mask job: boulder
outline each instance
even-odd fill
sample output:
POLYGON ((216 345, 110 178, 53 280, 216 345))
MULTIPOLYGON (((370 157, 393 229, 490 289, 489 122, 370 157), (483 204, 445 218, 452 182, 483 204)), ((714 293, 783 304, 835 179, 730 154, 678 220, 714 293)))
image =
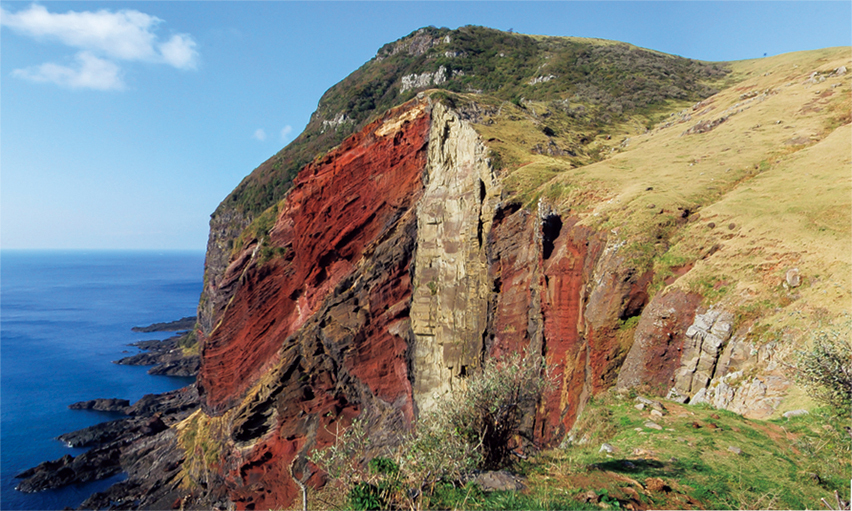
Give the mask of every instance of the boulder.
POLYGON ((798 287, 801 283, 801 279, 798 268, 792 268, 786 272, 785 279, 787 286, 794 288, 798 287))
POLYGON ((526 488, 520 478, 504 470, 499 471, 487 471, 479 474, 472 480, 479 485, 482 490, 487 492, 496 491, 520 491, 526 488))

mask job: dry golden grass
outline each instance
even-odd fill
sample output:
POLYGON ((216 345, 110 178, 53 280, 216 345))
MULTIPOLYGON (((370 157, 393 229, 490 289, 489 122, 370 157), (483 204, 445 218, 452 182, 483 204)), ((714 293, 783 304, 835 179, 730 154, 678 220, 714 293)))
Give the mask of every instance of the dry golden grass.
MULTIPOLYGON (((590 159, 554 157, 530 154, 530 147, 547 141, 532 103, 524 110, 506 104, 491 126, 476 125, 491 147, 504 155, 507 191, 529 207, 542 199, 558 210, 580 217, 581 223, 606 230, 633 252, 637 264, 652 265, 662 277, 672 268, 689 262, 695 265, 671 285, 702 293, 706 306, 719 305, 738 313, 740 326, 752 324, 752 341, 781 340, 788 352, 802 343, 812 329, 845 321, 852 307, 852 49, 841 47, 732 63, 722 91, 698 105, 678 105, 651 130, 646 130, 640 118, 631 119, 610 131, 610 140, 600 133, 586 148, 601 148, 606 159, 592 164, 590 159), (694 134, 684 133, 701 121, 712 121, 728 117, 709 132, 694 134), (787 270, 798 267, 803 282, 792 290, 784 285, 787 270), (689 223, 677 224, 682 208, 690 210, 689 223), (836 77, 832 72, 843 65, 850 71, 836 77)), ((653 292, 665 292, 666 284, 658 277, 653 292)), ((564 141, 574 135, 562 132, 558 137, 564 141)))

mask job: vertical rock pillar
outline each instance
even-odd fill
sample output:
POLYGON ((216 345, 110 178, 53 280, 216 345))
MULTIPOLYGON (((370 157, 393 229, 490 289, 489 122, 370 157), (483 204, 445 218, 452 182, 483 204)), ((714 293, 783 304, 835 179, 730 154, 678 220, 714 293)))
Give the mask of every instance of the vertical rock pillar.
POLYGON ((486 329, 489 285, 485 240, 489 231, 500 192, 497 180, 486 158, 487 149, 471 126, 438 102, 433 107, 427 163, 424 176, 425 190, 417 208, 417 241, 413 285, 414 289, 410 317, 415 341, 412 353, 413 395, 419 409, 424 410, 433 406, 435 398, 452 389, 454 378, 465 375, 480 364, 483 348, 483 334, 486 329))

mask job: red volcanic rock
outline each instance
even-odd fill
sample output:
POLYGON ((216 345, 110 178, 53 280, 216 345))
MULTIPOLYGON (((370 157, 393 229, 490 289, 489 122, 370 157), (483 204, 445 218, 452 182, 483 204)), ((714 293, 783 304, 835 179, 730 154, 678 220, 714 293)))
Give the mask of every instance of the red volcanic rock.
POLYGON ((578 226, 575 218, 563 219, 553 213, 542 218, 525 210, 508 207, 497 212, 489 238, 489 265, 495 293, 490 304, 491 337, 488 349, 489 356, 500 357, 508 353, 527 349, 535 353, 542 353, 553 375, 555 387, 543 397, 536 416, 533 434, 537 441, 547 444, 559 441, 570 427, 590 396, 612 385, 625 354, 624 341, 617 330, 618 320, 639 314, 647 301, 647 286, 651 279, 651 274, 637 275, 618 254, 604 252, 605 239, 588 227, 578 226))
POLYGON ((685 331, 692 322, 696 309, 701 303, 701 296, 693 293, 687 293, 677 288, 667 293, 655 296, 643 313, 637 326, 633 344, 621 368, 617 382, 617 388, 627 388, 642 384, 649 385, 662 395, 673 386, 675 372, 680 366, 685 331))
POLYGON ((534 238, 537 227, 536 216, 518 207, 508 207, 497 212, 488 239, 489 275, 493 282, 493 294, 491 309, 491 326, 492 338, 488 349, 489 355, 496 358, 525 349, 530 343, 530 327, 540 321, 538 307, 537 286, 533 287, 533 282, 538 280, 537 273, 538 254, 534 238))
POLYGON ((390 229, 403 213, 415 203, 421 188, 429 119, 422 104, 412 110, 415 114, 395 131, 381 136, 376 133, 394 113, 372 123, 321 159, 303 169, 282 206, 267 243, 285 250, 285 256, 261 265, 252 264, 257 257, 256 244, 250 244, 231 262, 222 284, 240 283, 230 303, 216 320, 218 324, 203 343, 199 388, 208 412, 218 414, 234 405, 251 385, 274 365, 277 353, 288 337, 298 330, 343 279, 350 275, 368 248, 390 229))
POLYGON ((392 435, 409 427, 415 415, 407 357, 411 339, 408 316, 411 298, 411 269, 417 223, 413 207, 421 196, 430 114, 422 103, 414 103, 386 115, 301 172, 292 190, 281 206, 268 240, 251 242, 233 258, 222 285, 237 287, 232 300, 216 320, 218 324, 202 347, 203 366, 198 380, 207 414, 230 413, 229 448, 220 459, 223 484, 236 509, 261 509, 289 506, 300 494, 288 471, 292 462, 296 475, 310 475, 309 483, 318 485, 322 476, 305 461, 310 451, 333 443, 335 430, 343 431, 355 416, 370 421, 376 445, 393 441, 392 435), (262 242, 283 249, 284 255, 258 265, 258 247, 262 242))
POLYGON ((537 427, 537 436, 547 443, 559 440, 573 423, 581 407, 589 397, 591 389, 587 381, 590 353, 595 351, 587 342, 584 312, 585 288, 592 267, 589 263, 589 255, 595 256, 599 245, 588 228, 580 228, 573 225, 577 220, 569 219, 568 225, 562 225, 562 220, 555 216, 548 216, 543 222, 543 282, 542 313, 544 320, 544 332, 546 361, 561 386, 544 397, 544 417, 537 427), (589 254, 590 243, 594 253, 589 254))
MULTIPOLYGON (((213 331, 202 343, 202 366, 198 382, 205 414, 228 414, 228 438, 219 465, 225 491, 238 510, 290 506, 300 494, 288 468, 319 485, 322 477, 306 460, 311 451, 334 442, 332 431, 343 430, 356 417, 368 422, 372 440, 378 446, 394 443, 398 433, 412 425, 416 409, 412 387, 414 339, 410 317, 413 269, 418 241, 418 202, 423 196, 430 116, 426 103, 413 102, 385 115, 303 170, 280 207, 273 228, 257 240, 249 240, 232 260, 219 285, 234 297, 216 313, 213 331), (259 255, 273 248, 279 254, 264 263, 259 255)), ((540 444, 554 444, 570 428, 590 395, 612 384, 625 350, 617 329, 618 320, 638 314, 646 304, 649 275, 636 275, 614 251, 604 251, 605 237, 576 223, 578 219, 536 214, 510 203, 495 212, 485 247, 492 292, 488 297, 487 325, 481 334, 487 356, 496 357, 523 350, 543 354, 555 377, 555 388, 546 394, 526 425, 540 444)))

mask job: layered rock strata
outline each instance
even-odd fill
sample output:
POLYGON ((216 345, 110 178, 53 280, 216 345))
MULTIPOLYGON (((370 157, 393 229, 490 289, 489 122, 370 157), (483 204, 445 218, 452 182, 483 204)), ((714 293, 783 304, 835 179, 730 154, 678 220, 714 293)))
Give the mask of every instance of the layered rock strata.
POLYGON ((301 171, 290 194, 278 206, 274 226, 234 254, 219 284, 232 295, 213 320, 214 327, 203 341, 200 380, 204 420, 228 425, 214 441, 219 455, 208 471, 215 472, 238 510, 289 505, 300 493, 288 470, 312 484, 319 484, 317 469, 305 461, 311 450, 334 442, 334 432, 346 427, 356 416, 366 421, 377 446, 391 443, 420 414, 478 369, 484 358, 520 351, 544 355, 556 382, 537 410, 530 410, 524 431, 529 441, 543 446, 558 441, 573 423, 589 395, 615 382, 615 370, 627 351, 615 324, 642 311, 648 278, 627 267, 616 243, 541 204, 535 213, 510 202, 504 203, 500 178, 486 157, 488 151, 471 125, 446 106, 421 98, 391 111, 301 171))

